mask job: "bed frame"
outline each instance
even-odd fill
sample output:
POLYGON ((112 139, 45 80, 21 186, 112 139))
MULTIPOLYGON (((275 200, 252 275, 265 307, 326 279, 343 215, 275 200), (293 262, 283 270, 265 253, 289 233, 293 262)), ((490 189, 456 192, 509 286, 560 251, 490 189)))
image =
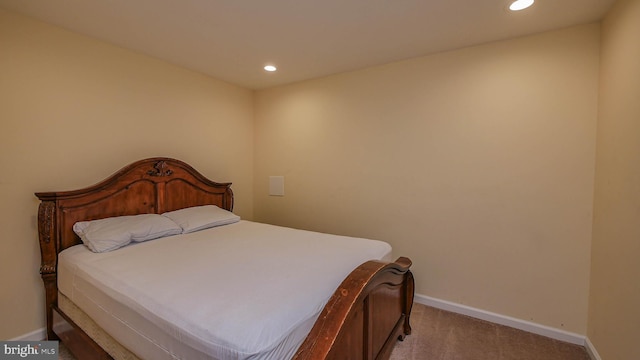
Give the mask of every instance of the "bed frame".
MULTIPOLYGON (((34 194, 41 200, 38 212, 38 228, 41 253, 41 265, 40 272, 45 286, 46 323, 47 339, 60 340, 80 359, 112 359, 110 355, 98 345, 58 307, 57 270, 58 253, 67 248, 82 243, 72 229, 74 222, 117 216, 167 212, 191 206, 213 204, 230 211, 233 209, 233 194, 230 183, 216 183, 206 178, 189 165, 181 161, 169 158, 149 158, 130 164, 100 183, 80 190, 57 192, 43 192, 34 194)), ((295 355, 293 359, 388 359, 395 342, 411 333, 409 318, 413 303, 414 289, 413 275, 409 269, 411 262, 408 258, 400 258, 393 263, 370 261, 359 266, 340 284, 320 315, 311 331, 295 355)))

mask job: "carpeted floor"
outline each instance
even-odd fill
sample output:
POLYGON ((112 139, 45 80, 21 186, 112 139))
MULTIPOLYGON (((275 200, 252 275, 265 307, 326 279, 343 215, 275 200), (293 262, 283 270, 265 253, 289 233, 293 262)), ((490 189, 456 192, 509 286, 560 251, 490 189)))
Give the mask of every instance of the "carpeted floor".
POLYGON ((584 347, 563 342, 500 325, 429 307, 419 304, 415 304, 411 316, 412 334, 397 344, 392 353, 391 360, 590 360, 584 347))
MULTIPOLYGON (((566 343, 507 327, 436 309, 419 304, 415 304, 411 316, 412 334, 397 344, 392 353, 391 360, 590 360, 584 347, 566 343)), ((67 360, 75 360, 61 344, 60 349, 60 359, 67 360)))
POLYGON ((61 343, 59 346, 59 360, 75 360, 75 357, 71 354, 70 353, 66 347, 61 343))

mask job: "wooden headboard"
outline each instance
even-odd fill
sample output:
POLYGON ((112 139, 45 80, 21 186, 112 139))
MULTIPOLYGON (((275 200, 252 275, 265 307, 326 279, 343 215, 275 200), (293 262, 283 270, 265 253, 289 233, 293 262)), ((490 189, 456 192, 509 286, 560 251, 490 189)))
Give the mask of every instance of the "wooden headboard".
POLYGON ((79 190, 56 192, 40 192, 35 194, 41 201, 38 213, 38 229, 42 259, 40 271, 44 281, 47 294, 47 308, 57 305, 57 254, 66 248, 82 243, 72 229, 74 222, 118 216, 166 212, 188 207, 211 204, 216 205, 229 211, 233 211, 233 194, 229 183, 217 183, 206 178, 189 165, 179 160, 159 157, 141 160, 127 166, 98 184, 79 190))
POLYGON ((204 177, 189 165, 179 160, 167 158, 150 158, 130 164, 98 184, 80 190, 57 192, 44 192, 35 194, 42 202, 39 209, 38 219, 40 238, 46 243, 54 243, 57 253, 71 246, 81 243, 79 237, 73 232, 72 227, 75 222, 117 216, 165 212, 193 206, 212 204, 231 211, 233 207, 233 195, 230 187, 231 183, 216 183, 204 177))

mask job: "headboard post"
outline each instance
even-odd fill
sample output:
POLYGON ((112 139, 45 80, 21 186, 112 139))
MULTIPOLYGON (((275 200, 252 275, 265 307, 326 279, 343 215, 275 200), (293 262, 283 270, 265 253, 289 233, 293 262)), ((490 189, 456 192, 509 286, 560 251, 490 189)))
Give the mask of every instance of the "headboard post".
POLYGON ((58 338, 52 330, 52 307, 57 305, 57 275, 56 271, 57 267, 58 239, 56 228, 56 207, 54 201, 44 201, 39 205, 38 216, 38 230, 41 253, 41 262, 40 273, 44 283, 45 293, 47 328, 47 340, 54 340, 58 338))

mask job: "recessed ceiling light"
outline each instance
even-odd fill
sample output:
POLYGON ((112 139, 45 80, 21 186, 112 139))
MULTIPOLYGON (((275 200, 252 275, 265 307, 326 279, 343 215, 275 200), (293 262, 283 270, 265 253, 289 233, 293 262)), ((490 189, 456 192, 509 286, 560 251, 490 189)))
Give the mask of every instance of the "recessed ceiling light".
POLYGON ((275 66, 271 65, 266 65, 265 67, 264 65, 264 70, 270 72, 274 72, 278 69, 275 66))
POLYGON ((509 7, 509 9, 513 11, 517 11, 525 9, 531 6, 534 2, 534 0, 515 0, 509 7))

